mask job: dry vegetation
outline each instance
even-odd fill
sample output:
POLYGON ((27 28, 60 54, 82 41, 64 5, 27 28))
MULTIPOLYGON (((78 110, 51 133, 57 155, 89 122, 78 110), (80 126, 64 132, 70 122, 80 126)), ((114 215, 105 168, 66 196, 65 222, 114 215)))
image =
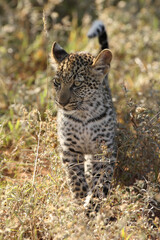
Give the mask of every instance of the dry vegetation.
POLYGON ((52 0, 45 1, 41 0, 27 1, 7 0, 0 3, 1 26, 0 39, 0 172, 1 183, 0 196, 0 239, 6 240, 13 239, 50 239, 58 240, 62 239, 79 240, 83 239, 88 240, 92 239, 101 240, 137 240, 160 239, 160 76, 160 54, 159 50, 160 36, 160 5, 158 0, 136 1, 78 1, 75 5, 75 1, 70 0, 66 1, 52 0), (110 84, 112 89, 119 125, 117 137, 118 145, 118 159, 112 189, 107 200, 102 203, 102 208, 96 218, 89 219, 85 216, 83 206, 76 205, 70 195, 63 170, 58 156, 56 128, 56 109, 54 105, 52 88, 50 81, 54 75, 49 65, 48 55, 52 42, 56 40, 69 51, 85 50, 96 54, 99 48, 97 40, 87 40, 86 33, 91 23, 94 18, 101 18, 107 27, 110 41, 110 47, 114 56, 110 74, 110 84))

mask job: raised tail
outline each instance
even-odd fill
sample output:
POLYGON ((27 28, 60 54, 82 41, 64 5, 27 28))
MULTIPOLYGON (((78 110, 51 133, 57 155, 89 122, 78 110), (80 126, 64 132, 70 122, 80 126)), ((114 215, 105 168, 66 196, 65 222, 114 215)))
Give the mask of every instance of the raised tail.
POLYGON ((91 38, 98 37, 99 42, 101 47, 101 50, 108 48, 109 48, 109 46, 107 32, 104 25, 102 21, 98 20, 97 20, 95 21, 94 21, 91 27, 88 32, 87 36, 89 37, 87 38, 91 38))

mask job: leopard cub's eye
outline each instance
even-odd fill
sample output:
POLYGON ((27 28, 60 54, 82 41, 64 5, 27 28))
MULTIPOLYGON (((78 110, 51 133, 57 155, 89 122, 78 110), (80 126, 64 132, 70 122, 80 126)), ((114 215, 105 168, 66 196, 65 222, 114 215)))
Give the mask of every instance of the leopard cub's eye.
POLYGON ((61 83, 60 79, 58 78, 54 78, 53 82, 55 86, 59 86, 61 83))
POLYGON ((79 87, 82 83, 82 81, 75 81, 74 84, 74 86, 79 87))

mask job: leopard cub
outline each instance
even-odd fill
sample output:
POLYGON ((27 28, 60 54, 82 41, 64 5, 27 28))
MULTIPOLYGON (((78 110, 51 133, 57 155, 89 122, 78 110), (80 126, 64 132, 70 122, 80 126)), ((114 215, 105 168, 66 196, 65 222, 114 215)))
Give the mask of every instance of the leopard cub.
POLYGON ((96 22, 90 32, 90 37, 98 35, 102 50, 97 57, 93 57, 90 53, 72 53, 68 54, 59 44, 55 42, 52 47, 51 54, 51 58, 57 63, 57 70, 53 81, 56 94, 55 101, 58 107, 58 114, 57 118, 58 130, 58 136, 61 148, 61 158, 66 170, 70 188, 75 198, 86 198, 85 205, 88 208, 92 199, 100 199, 106 197, 110 186, 117 154, 116 153, 115 135, 116 127, 116 117, 113 107, 111 95, 108 82, 108 72, 110 67, 110 63, 112 58, 112 54, 110 50, 105 48, 107 41, 107 37, 104 25, 100 22, 96 22))

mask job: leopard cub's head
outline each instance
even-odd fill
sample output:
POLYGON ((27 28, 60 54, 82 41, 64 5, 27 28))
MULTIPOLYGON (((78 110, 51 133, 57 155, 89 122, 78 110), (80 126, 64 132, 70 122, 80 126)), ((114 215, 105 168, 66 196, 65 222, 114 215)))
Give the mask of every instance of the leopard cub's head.
POLYGON ((112 58, 112 54, 110 50, 106 49, 100 52, 100 53, 95 59, 91 54, 85 53, 74 53, 68 54, 60 45, 55 42, 52 47, 51 54, 51 60, 55 60, 57 68, 56 74, 53 80, 54 86, 56 93, 56 98, 55 100, 58 106, 58 107, 62 108, 67 111, 76 110, 81 108, 85 102, 89 101, 92 97, 98 90, 101 85, 104 78, 109 71, 110 63, 112 58))

